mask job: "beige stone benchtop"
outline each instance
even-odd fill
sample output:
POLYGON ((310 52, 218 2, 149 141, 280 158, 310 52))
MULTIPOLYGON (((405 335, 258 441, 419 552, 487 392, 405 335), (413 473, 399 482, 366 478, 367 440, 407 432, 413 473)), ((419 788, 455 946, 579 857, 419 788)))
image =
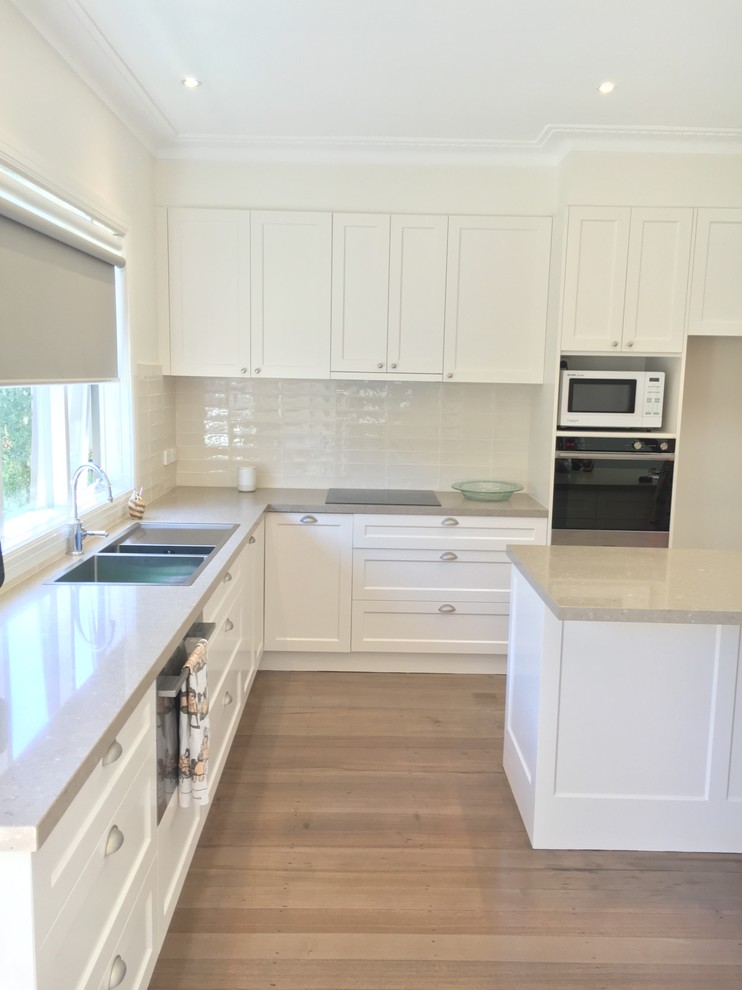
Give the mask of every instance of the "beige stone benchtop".
MULTIPOLYGON (((23 583, 0 591, 0 850, 34 850, 44 841, 116 734, 133 711, 241 549, 265 511, 382 513, 386 514, 546 516, 546 508, 520 492, 506 502, 473 502, 454 492, 438 493, 442 507, 324 505, 326 490, 267 489, 247 494, 229 488, 179 488, 147 507, 145 522, 236 523, 239 527, 190 587, 56 584, 45 583, 70 566, 70 558, 61 558, 23 583)), ((95 553, 105 542, 91 537, 87 542, 86 557, 95 553)), ((128 517, 108 535, 113 539, 132 523, 128 517)))
POLYGON ((741 625, 742 621, 742 550, 712 550, 553 546, 549 547, 509 547, 508 556, 558 619, 576 621, 662 622, 741 625))

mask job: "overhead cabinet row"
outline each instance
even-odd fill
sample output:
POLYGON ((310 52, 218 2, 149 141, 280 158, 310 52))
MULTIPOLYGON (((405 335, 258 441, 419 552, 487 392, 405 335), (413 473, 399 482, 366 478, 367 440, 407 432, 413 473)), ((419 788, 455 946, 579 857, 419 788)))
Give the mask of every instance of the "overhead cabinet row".
POLYGON ((170 369, 174 375, 303 378, 364 378, 534 383, 543 380, 551 221, 542 217, 474 217, 188 209, 168 210, 170 369))
POLYGON ((672 208, 588 207, 569 208, 564 271, 561 344, 565 353, 681 354, 686 330, 692 334, 741 334, 742 326, 742 210, 672 208))

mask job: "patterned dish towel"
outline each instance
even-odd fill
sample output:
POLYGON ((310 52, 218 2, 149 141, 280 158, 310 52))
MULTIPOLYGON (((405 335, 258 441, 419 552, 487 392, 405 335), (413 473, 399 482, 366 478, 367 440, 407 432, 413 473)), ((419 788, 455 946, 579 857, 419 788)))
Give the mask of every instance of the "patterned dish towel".
POLYGON ((209 706, 207 686, 207 640, 194 638, 186 640, 185 644, 188 655, 184 668, 188 668, 189 674, 180 694, 179 739, 180 754, 179 765, 179 803, 181 807, 189 807, 191 803, 204 804, 208 803, 209 706))

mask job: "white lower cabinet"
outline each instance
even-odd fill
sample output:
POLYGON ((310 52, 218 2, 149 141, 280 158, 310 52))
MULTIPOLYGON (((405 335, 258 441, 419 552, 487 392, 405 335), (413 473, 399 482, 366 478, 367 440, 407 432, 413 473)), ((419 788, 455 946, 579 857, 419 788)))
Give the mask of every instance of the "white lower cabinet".
POLYGON ((507 645, 511 566, 505 550, 508 545, 546 544, 546 519, 520 516, 497 516, 377 514, 317 514, 274 513, 267 516, 266 590, 266 649, 291 653, 506 654, 507 645))
POLYGON ((265 624, 265 650, 321 652, 344 652, 350 650, 350 622, 353 516, 349 514, 319 513, 271 513, 266 518, 265 624))
POLYGON ((354 601, 352 650, 357 651, 417 653, 456 653, 479 654, 502 653, 507 652, 508 605, 479 602, 452 603, 448 600, 441 603, 413 601, 354 601))
POLYGON ((356 515, 354 520, 352 649, 356 651, 428 653, 502 654, 507 652, 510 574, 510 563, 504 550, 508 544, 546 543, 546 520, 526 517, 460 516, 356 515))

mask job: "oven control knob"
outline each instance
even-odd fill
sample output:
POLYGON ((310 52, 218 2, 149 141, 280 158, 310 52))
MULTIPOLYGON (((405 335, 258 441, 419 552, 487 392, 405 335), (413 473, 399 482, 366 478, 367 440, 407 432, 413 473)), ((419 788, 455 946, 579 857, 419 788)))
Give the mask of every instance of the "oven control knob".
POLYGON ((661 451, 667 451, 669 448, 669 444, 665 441, 663 441, 659 443, 659 447, 661 451))
POLYGON ((641 441, 636 440, 633 444, 633 448, 638 451, 642 449, 643 445, 642 441, 641 441))

